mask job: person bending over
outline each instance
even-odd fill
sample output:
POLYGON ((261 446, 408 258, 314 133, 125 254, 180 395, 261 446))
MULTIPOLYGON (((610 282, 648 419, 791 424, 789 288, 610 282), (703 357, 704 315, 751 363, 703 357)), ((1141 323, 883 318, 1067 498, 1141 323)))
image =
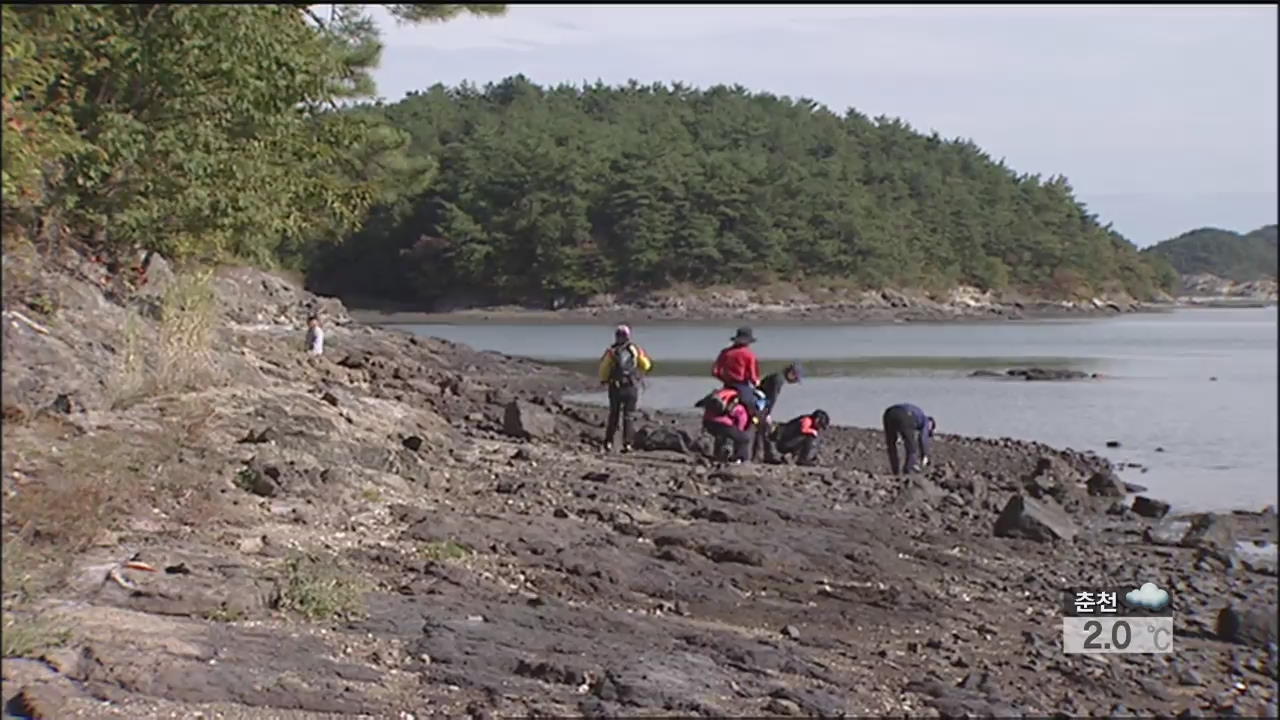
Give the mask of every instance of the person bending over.
POLYGON ((783 371, 769 374, 762 379, 758 389, 764 394, 765 404, 759 415, 759 422, 756 429, 752 452, 752 460, 759 460, 762 453, 765 463, 776 463, 776 453, 772 439, 773 431, 771 415, 785 384, 799 383, 802 376, 802 369, 800 363, 791 363, 783 371))
POLYGON ((606 385, 608 391, 609 411, 603 447, 607 452, 611 449, 621 418, 623 451, 630 452, 633 440, 633 415, 637 408, 643 376, 653 368, 651 360, 642 348, 633 342, 631 330, 628 325, 620 325, 615 329, 614 343, 605 350, 599 365, 599 378, 601 383, 606 385))
POLYGON ((751 417, 744 403, 739 401, 738 392, 730 388, 720 388, 697 402, 694 406, 704 409, 703 429, 714 438, 713 458, 718 461, 725 459, 725 447, 731 443, 733 447, 732 461, 736 464, 748 460, 752 438, 748 430, 751 424, 751 417))
POLYGON ((927 415, 917 406, 907 403, 900 403, 887 408, 883 415, 883 424, 887 449, 891 470, 895 475, 920 471, 922 466, 927 466, 929 462, 929 444, 936 425, 934 418, 927 415), (897 444, 899 437, 902 441, 905 452, 905 460, 900 470, 897 444))
POLYGON ((817 464, 817 454, 820 435, 829 427, 830 421, 828 414, 820 408, 811 413, 799 416, 778 427, 775 433, 778 458, 778 462, 783 462, 788 455, 796 456, 796 465, 809 466, 817 464))

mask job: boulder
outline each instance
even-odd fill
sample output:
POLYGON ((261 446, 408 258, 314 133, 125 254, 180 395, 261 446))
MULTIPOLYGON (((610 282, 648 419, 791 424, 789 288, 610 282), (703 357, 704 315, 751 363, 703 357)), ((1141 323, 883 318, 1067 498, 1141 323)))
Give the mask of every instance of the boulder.
POLYGON ((246 491, 261 497, 276 497, 282 494, 284 489, 283 474, 279 466, 271 464, 261 463, 255 460, 248 464, 237 473, 236 484, 246 491))
POLYGON ((1093 496, 1117 498, 1125 496, 1127 489, 1124 484, 1114 473, 1107 471, 1095 472, 1088 480, 1086 484, 1089 495, 1093 496))
POLYGON ((67 699, 64 693, 50 683, 38 683, 22 687, 6 704, 4 717, 22 717, 34 720, 53 720, 64 716, 67 699))
POLYGON ((1217 618, 1216 629, 1217 636, 1223 641, 1260 648, 1264 648, 1277 642, 1277 616, 1274 608, 1244 607, 1229 605, 1220 611, 1217 618))
POLYGON ((531 439, 535 438, 542 439, 554 435, 556 426, 555 418, 551 413, 542 408, 520 400, 513 400, 505 406, 503 428, 505 433, 513 437, 531 439))
POLYGON ((1008 377, 1020 377, 1027 381, 1057 381, 1083 379, 1090 378, 1089 374, 1081 371, 1065 369, 1025 368, 1016 368, 1005 371, 1008 377))
POLYGON ((907 506, 919 503, 931 504, 944 495, 944 491, 936 484, 927 478, 914 477, 909 479, 899 487, 898 493, 895 499, 895 503, 900 506, 907 506))
POLYGON ((1056 503, 1049 499, 1036 500, 1021 494, 1015 494, 1009 500, 994 524, 994 534, 999 537, 1019 537, 1044 542, 1059 539, 1068 541, 1073 539, 1077 533, 1076 527, 1056 503))
MULTIPOLYGON (((1169 520, 1145 529, 1143 535, 1144 541, 1152 544, 1163 545, 1178 545, 1186 535, 1191 526, 1190 522, 1186 520, 1169 520)), ((1137 504, 1135 500, 1135 509, 1137 504)))
POLYGON ((1027 494, 1034 499, 1043 499, 1050 498, 1065 510, 1073 513, 1079 511, 1087 500, 1086 490, 1077 482, 1082 477, 1077 469, 1060 457, 1047 455, 1040 458, 1036 468, 1022 483, 1027 494))
POLYGON ((1170 506, 1168 503, 1143 496, 1139 496, 1134 499, 1133 506, 1133 511, 1137 514, 1144 517, 1155 519, 1163 518, 1170 510, 1170 506))
POLYGON ((1242 563, 1247 570, 1255 573, 1274 576, 1280 573, 1280 556, 1276 545, 1271 544, 1261 548, 1250 548, 1248 552, 1242 554, 1242 563))
POLYGON ((637 449, 649 451, 662 451, 689 452, 694 443, 687 432, 671 427, 661 427, 646 428, 636 433, 634 444, 637 449))
POLYGON ((1221 554, 1232 555, 1236 552, 1236 541, 1235 534, 1228 517, 1214 514, 1201 514, 1192 518, 1191 526, 1179 544, 1184 547, 1193 548, 1200 548, 1221 554))

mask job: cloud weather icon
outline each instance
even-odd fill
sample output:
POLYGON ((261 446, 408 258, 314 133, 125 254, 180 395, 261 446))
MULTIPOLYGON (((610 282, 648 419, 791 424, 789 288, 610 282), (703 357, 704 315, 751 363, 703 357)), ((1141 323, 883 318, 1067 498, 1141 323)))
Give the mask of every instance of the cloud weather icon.
POLYGON ((1129 591, 1125 596, 1125 602, 1132 607, 1142 607, 1154 611, 1161 610, 1169 604, 1169 593, 1165 590, 1159 588, 1153 583, 1148 582, 1143 584, 1140 588, 1129 591))

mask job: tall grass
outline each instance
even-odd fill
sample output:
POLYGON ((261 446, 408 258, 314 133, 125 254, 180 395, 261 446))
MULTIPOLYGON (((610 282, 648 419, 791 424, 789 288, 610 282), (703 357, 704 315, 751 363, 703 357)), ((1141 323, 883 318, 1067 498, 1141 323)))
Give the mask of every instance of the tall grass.
POLYGON ((160 299, 153 333, 148 332, 147 320, 131 309, 126 319, 121 346, 119 378, 115 385, 115 405, 120 409, 152 396, 200 389, 217 380, 218 371, 213 344, 216 337, 219 312, 217 297, 213 288, 211 269, 176 274, 160 299))

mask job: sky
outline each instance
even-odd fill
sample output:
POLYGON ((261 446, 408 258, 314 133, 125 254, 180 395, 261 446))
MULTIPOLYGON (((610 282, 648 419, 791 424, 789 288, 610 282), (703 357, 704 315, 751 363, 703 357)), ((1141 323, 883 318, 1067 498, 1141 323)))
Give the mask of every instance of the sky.
POLYGON ((495 18, 462 17, 442 24, 401 25, 375 6, 386 46, 376 78, 381 96, 390 102, 439 82, 450 86, 466 80, 482 85, 519 73, 542 85, 591 82, 680 82, 700 87, 723 84, 816 100, 839 114, 851 106, 866 115, 900 117, 919 131, 970 139, 1018 172, 1065 175, 1088 208, 1140 247, 1208 225, 1243 232, 1277 221, 1277 8, 1273 5, 1154 6, 754 5, 510 5, 506 16, 495 18))

